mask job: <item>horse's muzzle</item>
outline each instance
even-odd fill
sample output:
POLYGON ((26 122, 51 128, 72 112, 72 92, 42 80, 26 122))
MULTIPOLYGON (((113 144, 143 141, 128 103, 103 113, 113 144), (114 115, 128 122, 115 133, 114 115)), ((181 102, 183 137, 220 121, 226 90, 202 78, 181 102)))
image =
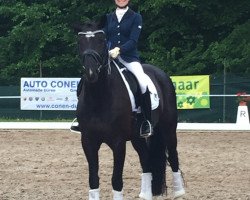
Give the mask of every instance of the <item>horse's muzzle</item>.
POLYGON ((95 70, 94 72, 90 67, 86 72, 86 77, 88 82, 93 83, 97 81, 98 79, 98 74, 95 70))

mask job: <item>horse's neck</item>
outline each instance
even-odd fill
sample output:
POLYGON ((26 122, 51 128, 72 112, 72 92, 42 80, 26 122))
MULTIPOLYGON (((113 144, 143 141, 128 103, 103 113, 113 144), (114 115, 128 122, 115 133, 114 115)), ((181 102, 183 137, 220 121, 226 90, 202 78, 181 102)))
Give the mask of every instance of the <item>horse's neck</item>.
POLYGON ((84 97, 87 102, 92 104, 96 103, 97 104, 102 104, 102 102, 106 101, 106 99, 110 98, 111 92, 110 82, 106 74, 102 75, 102 77, 101 75, 96 83, 88 83, 86 82, 84 90, 84 97))
POLYGON ((112 65, 111 66, 111 73, 107 73, 107 71, 100 76, 97 82, 93 84, 91 83, 86 83, 84 90, 84 100, 87 106, 89 106, 90 105, 94 107, 91 109, 95 109, 95 107, 98 107, 108 109, 106 108, 111 108, 114 102, 118 101, 122 104, 121 100, 122 101, 126 101, 128 99, 129 102, 129 98, 126 92, 126 88, 118 71, 116 67, 112 65))

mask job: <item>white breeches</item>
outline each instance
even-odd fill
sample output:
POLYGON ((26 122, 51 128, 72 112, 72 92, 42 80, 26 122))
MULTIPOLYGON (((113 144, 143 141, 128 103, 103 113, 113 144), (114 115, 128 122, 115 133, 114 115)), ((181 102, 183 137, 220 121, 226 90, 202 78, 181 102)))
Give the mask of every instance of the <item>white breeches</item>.
POLYGON ((144 72, 142 66, 140 62, 136 62, 136 61, 129 63, 125 61, 119 56, 118 58, 121 63, 131 72, 134 74, 138 81, 143 95, 146 91, 147 87, 147 80, 148 80, 147 76, 144 72))

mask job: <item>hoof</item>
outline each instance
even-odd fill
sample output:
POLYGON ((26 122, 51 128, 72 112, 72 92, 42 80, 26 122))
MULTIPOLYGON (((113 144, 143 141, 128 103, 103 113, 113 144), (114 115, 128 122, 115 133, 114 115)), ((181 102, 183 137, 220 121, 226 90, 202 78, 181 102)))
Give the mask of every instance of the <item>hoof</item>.
POLYGON ((176 199, 184 195, 185 194, 185 190, 183 189, 179 191, 175 191, 174 194, 174 199, 176 199))
POLYGON ((153 194, 141 193, 140 192, 139 196, 141 199, 146 200, 153 200, 152 195, 153 194))
POLYGON ((153 200, 165 200, 167 199, 163 196, 161 195, 159 196, 155 196, 154 195, 153 200))

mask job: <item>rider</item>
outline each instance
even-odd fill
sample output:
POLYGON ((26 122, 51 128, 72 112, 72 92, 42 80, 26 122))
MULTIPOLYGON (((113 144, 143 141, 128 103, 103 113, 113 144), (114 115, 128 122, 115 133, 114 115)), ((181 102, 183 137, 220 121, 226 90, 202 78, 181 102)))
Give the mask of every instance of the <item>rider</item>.
MULTIPOLYGON (((141 136, 147 136, 152 134, 151 117, 151 104, 150 93, 148 89, 147 82, 147 76, 144 72, 140 61, 137 49, 137 45, 139 37, 141 32, 142 26, 142 16, 138 13, 134 12, 128 5, 130 0, 115 0, 116 8, 115 12, 113 12, 107 15, 107 22, 104 28, 106 35, 110 51, 109 52, 110 57, 114 59, 118 59, 126 68, 134 74, 138 81, 140 86, 141 92, 141 109, 144 119, 141 125, 140 132, 141 136)), ((70 130, 79 130, 78 126, 72 126, 70 130)))
POLYGON ((141 135, 147 136, 152 134, 151 131, 152 130, 151 123, 151 106, 150 93, 148 89, 147 80, 147 76, 144 72, 142 66, 140 62, 139 57, 137 50, 137 45, 139 37, 141 32, 142 26, 142 16, 138 13, 134 12, 128 5, 130 0, 115 0, 116 8, 115 12, 113 12, 107 15, 107 22, 104 30, 106 34, 108 43, 110 48, 109 55, 114 59, 118 59, 128 70, 134 74, 137 79, 139 83, 142 95, 141 96, 141 109, 144 119, 144 120, 141 126, 141 135))

